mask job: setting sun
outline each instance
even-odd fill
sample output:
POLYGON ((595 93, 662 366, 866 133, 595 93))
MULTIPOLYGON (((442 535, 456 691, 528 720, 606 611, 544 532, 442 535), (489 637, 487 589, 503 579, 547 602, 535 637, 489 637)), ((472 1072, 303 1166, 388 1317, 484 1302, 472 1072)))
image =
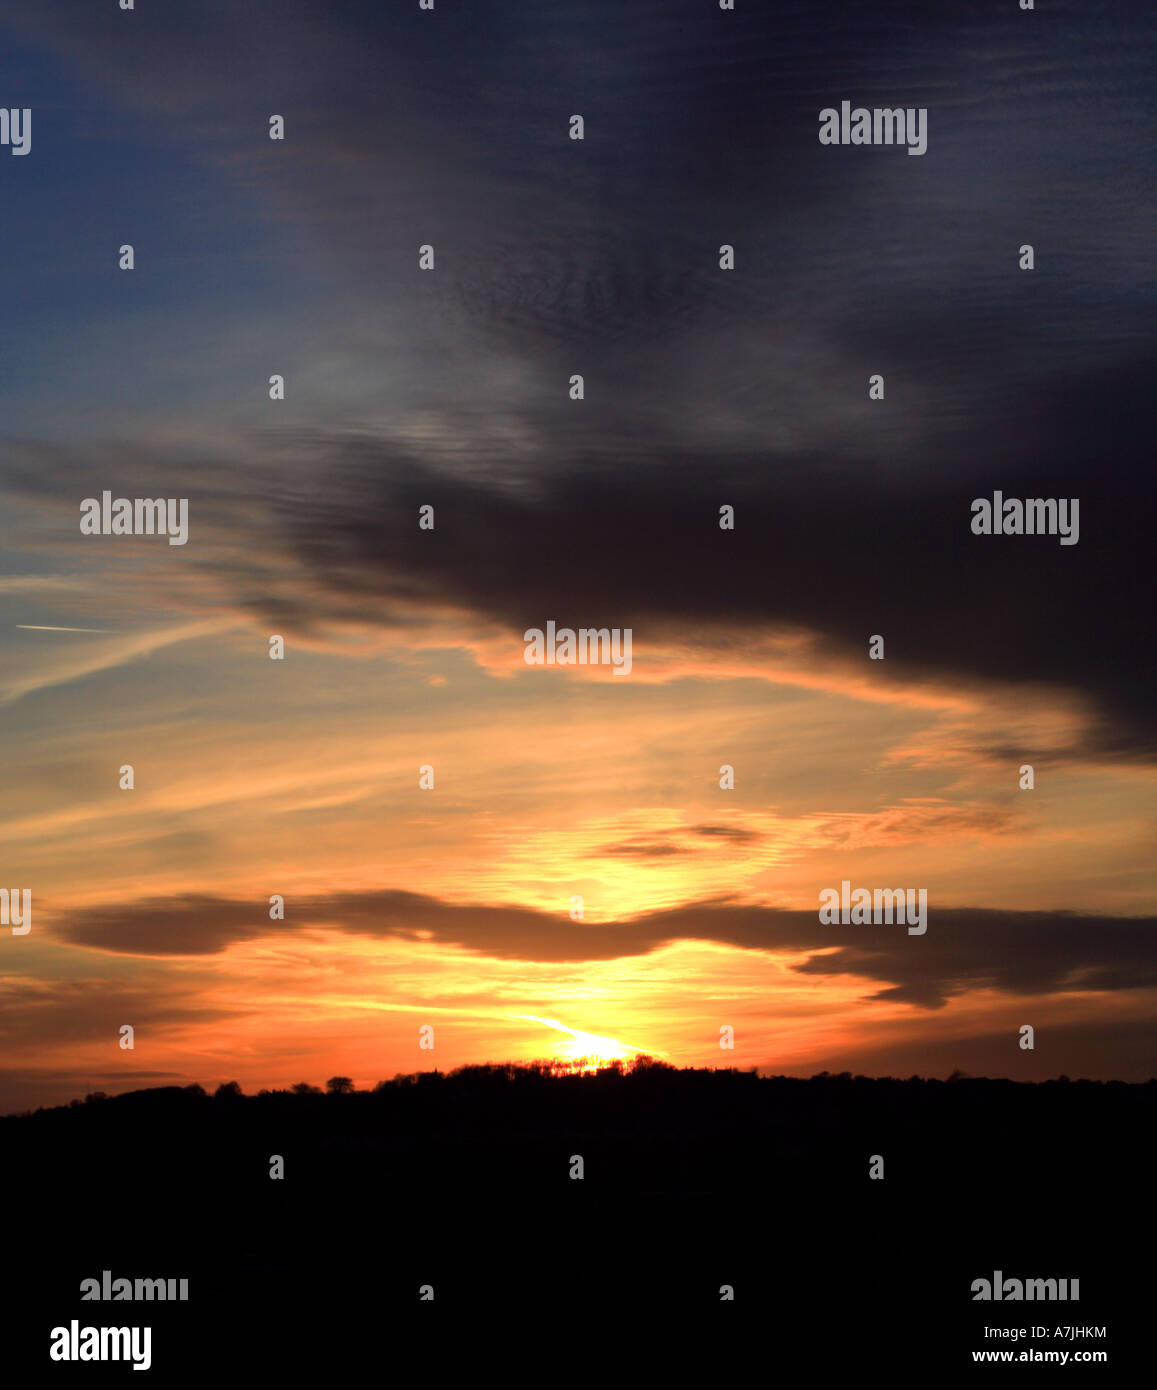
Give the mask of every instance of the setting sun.
POLYGON ((656 1056, 664 1055, 655 1051, 623 1043, 613 1038, 571 1028, 557 1020, 527 1015, 510 1015, 509 1017, 538 1023, 569 1035, 569 1039, 556 1044, 556 1057, 560 1064, 559 1070, 567 1071, 592 1072, 616 1062, 634 1061, 639 1055, 656 1056))

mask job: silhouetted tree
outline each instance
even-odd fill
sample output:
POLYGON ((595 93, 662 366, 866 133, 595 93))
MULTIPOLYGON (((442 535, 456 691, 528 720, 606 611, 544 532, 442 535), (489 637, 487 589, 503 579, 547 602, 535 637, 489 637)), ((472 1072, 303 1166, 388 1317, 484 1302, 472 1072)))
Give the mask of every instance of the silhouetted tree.
POLYGON ((633 1071, 639 1073, 649 1073, 661 1071, 673 1071, 674 1069, 667 1063, 658 1058, 646 1053, 638 1053, 634 1060, 633 1071))
POLYGON ((335 1076, 328 1079, 325 1084, 327 1092, 331 1094, 348 1094, 354 1091, 354 1084, 351 1078, 343 1076, 335 1076))
POLYGON ((231 1100, 243 1098, 243 1093, 239 1082, 235 1081, 220 1084, 214 1093, 214 1100, 231 1100))
POLYGON ((301 1096, 309 1095, 320 1094, 320 1088, 309 1083, 303 1082, 294 1084, 291 1089, 293 1094, 301 1096))

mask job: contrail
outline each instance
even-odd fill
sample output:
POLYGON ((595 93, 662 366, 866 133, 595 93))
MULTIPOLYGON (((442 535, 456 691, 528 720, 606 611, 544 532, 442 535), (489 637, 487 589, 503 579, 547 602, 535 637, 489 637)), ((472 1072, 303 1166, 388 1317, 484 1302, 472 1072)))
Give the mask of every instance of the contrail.
POLYGON ((516 1020, 533 1021, 572 1035, 576 1040, 585 1039, 594 1044, 609 1044, 619 1048, 626 1048, 632 1051, 645 1053, 651 1056, 664 1056, 665 1054, 652 1049, 647 1049, 607 1036, 592 1034, 583 1030, 574 1029, 557 1020, 527 1015, 505 1015, 509 1019, 516 1020))
POLYGON ((35 630, 65 632, 110 633, 117 630, 71 627, 64 627, 41 625, 32 625, 16 624, 16 628, 23 630, 35 630))

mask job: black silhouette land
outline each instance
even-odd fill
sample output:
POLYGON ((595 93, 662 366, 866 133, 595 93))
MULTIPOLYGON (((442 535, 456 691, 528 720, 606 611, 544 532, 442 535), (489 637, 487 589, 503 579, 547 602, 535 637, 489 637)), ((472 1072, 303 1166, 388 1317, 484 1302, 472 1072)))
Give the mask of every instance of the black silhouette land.
POLYGON ((138 1091, 0 1119, 0 1152, 12 1249, 4 1293, 20 1347, 44 1363, 50 1327, 72 1319, 153 1323, 155 1378, 169 1357, 219 1366, 223 1346, 245 1347, 253 1325, 383 1324, 398 1346, 425 1338, 442 1311, 526 1318, 561 1309, 687 1317, 689 1328, 762 1327, 784 1354, 828 1366, 837 1355, 865 1368, 967 1365, 971 1350, 994 1346, 984 1326, 1106 1326, 1106 1339, 1088 1341, 1121 1366, 1136 1350, 1149 1283, 1138 1255, 1151 1237, 1151 1215, 1138 1201, 1149 1182, 1157 1082, 875 1079, 826 1074, 803 1080, 724 1070, 679 1070, 645 1059, 634 1068, 558 1075, 550 1065, 475 1066, 403 1076, 359 1092, 344 1078, 246 1097, 235 1083, 208 1094, 198 1086, 138 1091), (114 1277, 189 1278, 188 1303, 80 1302, 79 1284, 108 1270, 114 1277), (970 1284, 997 1271, 1019 1278, 1080 1279, 1080 1303, 973 1302, 970 1284), (873 1155, 883 1157, 883 1180, 868 1177, 873 1155), (282 1157, 284 1178, 270 1178, 273 1155, 282 1157))

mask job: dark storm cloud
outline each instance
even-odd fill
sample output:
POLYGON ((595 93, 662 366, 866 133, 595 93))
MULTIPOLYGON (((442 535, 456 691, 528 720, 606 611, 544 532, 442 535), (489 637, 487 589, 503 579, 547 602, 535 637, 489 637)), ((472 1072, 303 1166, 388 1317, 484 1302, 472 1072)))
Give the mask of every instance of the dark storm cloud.
POLYGON ((647 644, 691 630, 707 640, 726 629, 797 625, 820 635, 827 654, 866 661, 869 636, 884 635, 887 661, 872 668, 879 682, 925 675, 1033 684, 1086 694, 1094 717, 1076 754, 1151 758, 1157 754, 1157 659, 1150 639, 1154 586, 1149 539, 1157 525, 1154 492, 1139 469, 1146 440, 1157 434, 1157 410, 1147 374, 1117 375, 1096 380, 1074 402, 1028 401, 1007 430, 1048 453, 1047 467, 978 431, 971 478, 931 466, 917 484, 832 463, 793 470, 763 457, 712 459, 675 450, 620 474, 600 464, 562 466, 523 492, 479 480, 439 478, 372 447, 332 445, 323 488, 280 509, 309 582, 298 591, 304 623, 357 596, 382 621, 406 599, 472 611, 508 626, 513 642, 551 617, 561 624, 633 627, 636 665, 645 663, 647 644), (970 502, 998 488, 1010 496, 1078 496, 1082 533, 1078 545, 1061 547, 1055 537, 972 536, 970 502), (435 505, 436 532, 419 532, 414 519, 421 503, 435 505), (724 501, 738 508, 735 532, 718 530, 718 508, 724 501))
POLYGON ((435 942, 505 959, 550 962, 605 960, 644 954, 677 940, 702 940, 749 950, 820 952, 793 967, 806 975, 854 975, 882 986, 873 996, 937 1009, 953 994, 981 987, 1028 994, 1127 990, 1157 986, 1157 918, 1118 918, 1050 912, 930 908, 927 934, 914 938, 898 926, 821 926, 815 913, 743 905, 719 898, 607 924, 578 923, 524 907, 453 904, 405 891, 379 891, 296 901, 286 922, 270 923, 261 905, 209 897, 189 897, 81 912, 56 928, 55 934, 78 946, 119 953, 170 956, 213 954, 238 941, 325 926, 380 939, 435 942))
POLYGON ((751 406, 756 393, 790 409, 784 375, 760 371, 770 331, 803 354, 801 379, 812 373, 807 337, 818 330, 859 387, 867 358, 914 370, 924 362, 939 376, 972 374, 1007 400, 1027 361, 1101 338, 1122 347, 1147 333, 1144 306, 1136 301, 1150 230, 1135 163, 1149 142, 1153 37, 1145 5, 1115 6, 1112 26, 1074 6, 1057 22, 921 3, 747 6, 728 14, 698 0, 598 1, 546 6, 495 1, 426 13, 371 3, 173 6, 112 21, 83 0, 57 0, 12 14, 13 34, 64 59, 113 106, 139 112, 153 139, 180 147, 271 199, 270 223, 291 219, 307 249, 402 328, 415 350, 447 345, 440 309, 470 353, 503 344, 529 360, 550 349, 599 361, 611 382, 627 364, 630 395, 670 411, 681 403, 665 376, 687 351, 672 335, 695 334, 689 369, 706 397, 751 406), (819 109, 840 100, 928 106, 929 154, 819 146, 819 109), (1035 279, 1015 272, 1015 245, 1039 235, 1043 270, 1035 279), (438 244, 444 268, 432 277, 414 274, 420 241, 438 244), (263 128, 271 111, 287 116, 288 140, 272 148, 263 128), (720 242, 736 244, 739 272, 723 276, 715 266, 720 242), (572 113, 588 122, 584 142, 566 138, 572 113))
POLYGON ((62 57, 169 144, 256 194, 288 278, 319 262, 332 282, 333 323, 386 322, 415 370, 405 398, 438 418, 439 429, 351 444, 339 427, 295 426, 268 511, 292 559, 288 578, 220 561, 239 601, 284 629, 347 618, 400 623, 416 608, 454 608, 520 631, 545 621, 634 627, 638 665, 652 638, 789 624, 817 633, 828 655, 864 660, 870 634, 884 634, 888 660, 871 668, 879 682, 923 676, 1029 683, 1088 695, 1092 714, 1075 754, 1150 759, 1157 755, 1151 539, 1157 518, 1150 472, 1157 417, 1152 254, 1153 33, 1146 6, 1051 6, 1049 24, 1009 7, 742 5, 732 14, 703 3, 442 6, 433 14, 372 4, 172 7, 118 22, 75 0, 17 13, 16 33, 62 57), (817 114, 841 101, 928 107, 928 152, 819 146, 817 114), (1081 540, 971 536, 969 502, 997 489, 1012 497, 1079 497, 1081 540), (278 148, 263 138, 269 112, 285 113, 289 138, 278 148), (417 246, 437 246, 437 272, 416 272, 417 246), (417 531, 416 508, 436 505, 437 531, 417 531), (738 508, 734 534, 717 529, 719 504, 738 508), (1036 245, 1038 269, 1018 271, 1017 247, 1036 245), (868 402, 867 377, 885 375, 886 401, 868 402), (736 246, 736 271, 717 270, 720 243, 736 246), (570 373, 585 374, 586 400, 566 399, 570 373), (565 137, 572 112, 588 123, 582 144, 565 137))

